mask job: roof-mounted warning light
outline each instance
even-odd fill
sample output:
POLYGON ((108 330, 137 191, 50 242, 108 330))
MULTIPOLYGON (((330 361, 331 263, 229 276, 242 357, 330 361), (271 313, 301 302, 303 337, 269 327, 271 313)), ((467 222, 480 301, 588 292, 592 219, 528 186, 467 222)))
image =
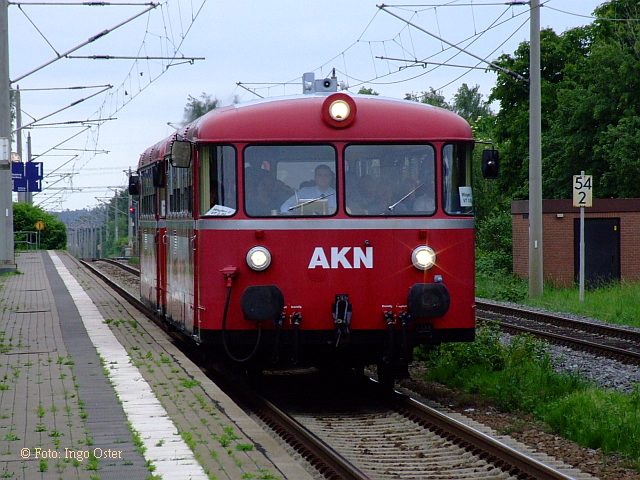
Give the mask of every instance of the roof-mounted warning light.
POLYGON ((303 94, 309 94, 325 92, 337 92, 337 79, 334 74, 331 78, 315 79, 315 74, 312 72, 308 72, 303 74, 302 80, 303 80, 303 94))

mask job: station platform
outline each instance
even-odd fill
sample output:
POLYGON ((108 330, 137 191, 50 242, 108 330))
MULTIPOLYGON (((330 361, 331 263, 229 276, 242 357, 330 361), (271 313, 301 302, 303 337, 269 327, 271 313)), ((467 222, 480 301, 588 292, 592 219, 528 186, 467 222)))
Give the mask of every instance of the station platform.
POLYGON ((183 355, 162 330, 105 286, 65 252, 21 252, 17 257, 18 273, 0 275, 0 478, 17 479, 194 479, 307 479, 312 477, 278 443, 236 405, 189 360, 183 355))

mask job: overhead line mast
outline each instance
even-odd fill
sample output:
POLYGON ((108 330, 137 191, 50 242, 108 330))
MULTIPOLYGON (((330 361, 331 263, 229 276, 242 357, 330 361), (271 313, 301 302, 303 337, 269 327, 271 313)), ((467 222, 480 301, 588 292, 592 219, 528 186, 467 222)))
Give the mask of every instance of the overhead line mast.
POLYGON ((11 117, 10 102, 8 24, 8 0, 0 0, 0 272, 16 271, 17 267, 15 261, 13 234, 12 183, 10 162, 11 150, 11 117))
POLYGON ((543 292, 543 237, 542 214, 542 173, 541 150, 541 87, 540 64, 540 0, 531 0, 530 19, 530 79, 529 86, 530 90, 529 121, 529 250, 529 282, 528 293, 531 298, 542 296, 543 292))

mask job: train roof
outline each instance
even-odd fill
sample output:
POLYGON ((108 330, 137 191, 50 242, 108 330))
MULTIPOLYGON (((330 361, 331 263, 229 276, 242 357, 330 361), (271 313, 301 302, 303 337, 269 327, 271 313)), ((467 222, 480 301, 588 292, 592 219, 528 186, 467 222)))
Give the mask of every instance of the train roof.
MULTIPOLYGON (((177 133, 178 138, 201 142, 272 142, 381 141, 472 140, 472 133, 469 124, 461 117, 450 111, 422 103, 367 95, 348 95, 355 103, 357 110, 354 121, 345 128, 329 128, 323 119, 322 108, 328 94, 306 94, 297 96, 264 99, 215 109, 180 129, 177 133)), ((175 134, 146 150, 141 156, 139 166, 158 161, 165 156, 172 140, 176 138, 175 134)))

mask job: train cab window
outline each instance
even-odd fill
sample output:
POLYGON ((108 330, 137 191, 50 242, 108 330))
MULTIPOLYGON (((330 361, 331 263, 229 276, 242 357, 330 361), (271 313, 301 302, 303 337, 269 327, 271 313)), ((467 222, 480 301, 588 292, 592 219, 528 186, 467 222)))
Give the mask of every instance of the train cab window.
POLYGON ((244 176, 245 208, 247 215, 259 217, 266 216, 324 216, 333 215, 337 209, 336 186, 336 153, 334 147, 327 145, 271 145, 269 146, 248 146, 244 152, 244 176))
POLYGON ((443 181, 443 200, 445 212, 452 215, 473 215, 472 190, 471 184, 472 178, 472 144, 466 143, 445 144, 442 153, 443 181))
POLYGON ((202 216, 231 216, 235 214, 237 207, 236 182, 236 152, 233 146, 206 146, 202 148, 200 155, 200 211, 202 216))
POLYGON ((349 145, 345 151, 345 204, 347 213, 356 216, 380 216, 433 215, 436 209, 435 183, 435 151, 431 145, 349 145))

